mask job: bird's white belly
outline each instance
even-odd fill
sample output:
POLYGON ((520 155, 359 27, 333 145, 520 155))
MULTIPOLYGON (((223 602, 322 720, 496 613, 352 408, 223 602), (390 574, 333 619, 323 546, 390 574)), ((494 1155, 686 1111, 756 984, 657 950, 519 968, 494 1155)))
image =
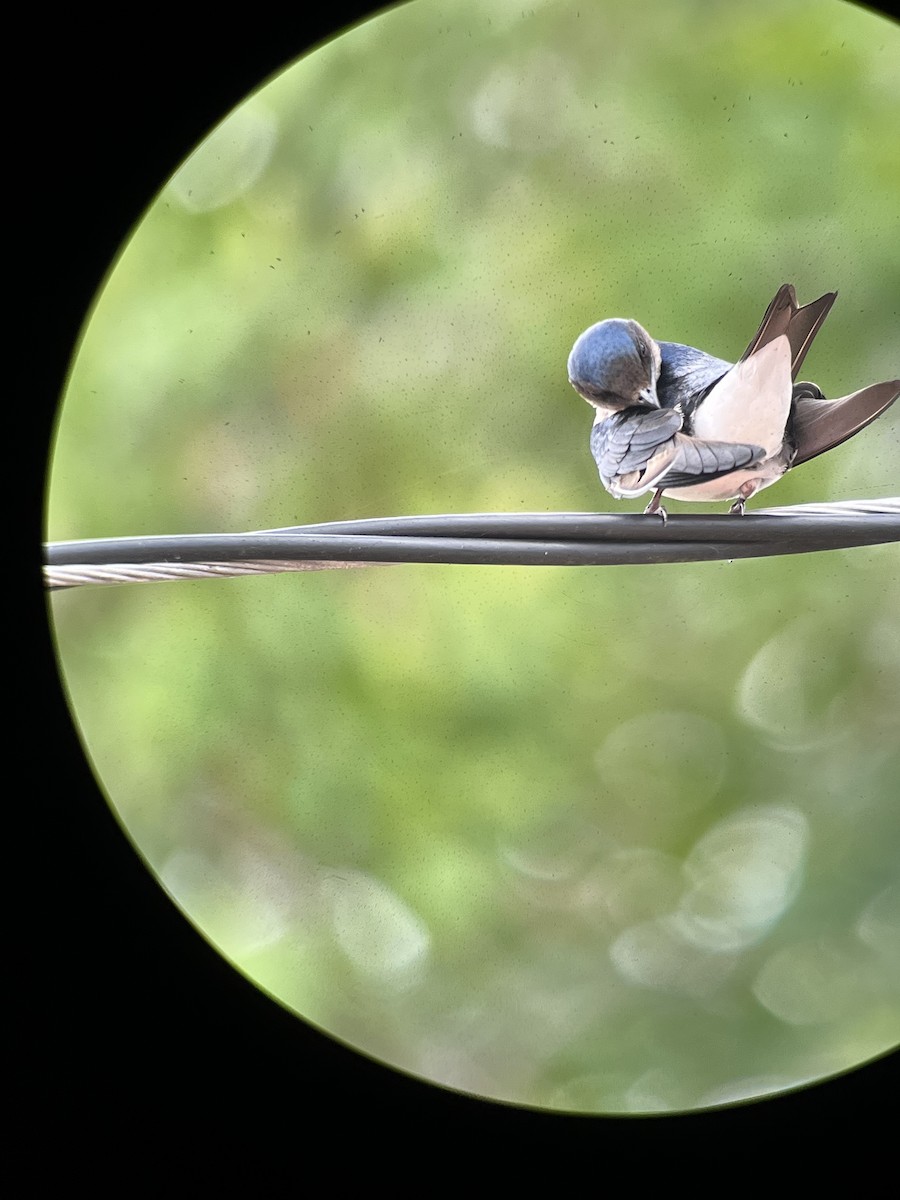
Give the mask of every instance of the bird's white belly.
MULTIPOLYGON (((788 338, 783 334, 731 369, 700 404, 692 423, 692 435, 702 439, 756 444, 765 447, 768 456, 775 456, 782 448, 792 397, 791 350, 788 338)), ((729 498, 733 492, 716 496, 705 492, 707 499, 729 498)), ((723 481, 709 481, 712 487, 723 481)))
POLYGON ((731 500, 741 498, 748 499, 764 488, 779 480, 785 472, 787 461, 784 455, 779 455, 752 466, 732 472, 727 475, 686 487, 667 489, 663 494, 668 497, 688 501, 709 502, 731 500))
POLYGON ((742 495, 747 498, 774 481, 777 476, 767 480, 762 478, 759 466, 733 472, 724 477, 714 479, 692 486, 664 491, 664 495, 678 500, 707 502, 733 500, 742 495))

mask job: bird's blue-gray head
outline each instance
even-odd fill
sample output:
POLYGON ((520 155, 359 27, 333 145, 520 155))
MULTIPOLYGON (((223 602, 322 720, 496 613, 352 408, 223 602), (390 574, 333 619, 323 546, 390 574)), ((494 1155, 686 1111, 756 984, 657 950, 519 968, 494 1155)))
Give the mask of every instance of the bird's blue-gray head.
POLYGON ((568 359, 568 375, 570 383, 583 398, 599 409, 619 410, 634 405, 660 406, 656 388, 661 359, 659 347, 642 326, 633 320, 614 318, 599 322, 582 333, 576 341, 568 359))

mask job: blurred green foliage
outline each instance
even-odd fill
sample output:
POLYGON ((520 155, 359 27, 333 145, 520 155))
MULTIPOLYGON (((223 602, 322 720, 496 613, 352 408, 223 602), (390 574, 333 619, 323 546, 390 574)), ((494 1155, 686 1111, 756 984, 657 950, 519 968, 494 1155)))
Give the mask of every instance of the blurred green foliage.
MULTIPOLYGON (((63 675, 86 746, 116 813, 173 898, 240 969, 309 1020, 365 1051, 431 1080, 522 1103, 607 1112, 688 1108, 777 1090, 848 1067, 895 1044, 900 1030, 898 735, 900 731, 900 575, 894 546, 769 561, 609 569, 405 567, 78 591, 52 598, 63 675)), ((419 0, 354 29, 279 75, 224 122, 162 189, 115 265, 86 326, 61 411, 47 507, 50 539, 250 529, 342 518, 428 512, 614 510, 587 451, 591 412, 566 384, 565 357, 579 331, 605 315, 635 316, 655 335, 737 358, 779 284, 793 281, 803 302, 836 287, 841 295, 804 368, 833 397, 897 373, 900 304, 899 32, 873 13, 827 0, 657 0, 633 5, 419 0)), ((897 490, 898 419, 894 410, 850 444, 785 477, 764 503, 880 496, 897 490)))

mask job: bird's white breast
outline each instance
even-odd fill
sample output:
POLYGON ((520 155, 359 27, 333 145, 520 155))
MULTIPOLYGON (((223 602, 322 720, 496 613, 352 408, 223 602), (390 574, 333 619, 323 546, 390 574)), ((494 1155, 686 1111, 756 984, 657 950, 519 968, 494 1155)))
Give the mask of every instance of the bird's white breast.
POLYGON ((779 336, 744 361, 735 365, 714 388, 700 405, 694 417, 692 431, 694 436, 710 440, 749 443, 763 446, 769 456, 776 454, 782 446, 792 398, 791 349, 787 336, 779 336))

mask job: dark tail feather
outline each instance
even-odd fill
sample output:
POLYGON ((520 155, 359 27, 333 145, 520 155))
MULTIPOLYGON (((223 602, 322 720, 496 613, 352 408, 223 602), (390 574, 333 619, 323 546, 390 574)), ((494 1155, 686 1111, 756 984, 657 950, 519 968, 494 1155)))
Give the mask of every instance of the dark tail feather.
POLYGON ((792 354, 792 378, 796 379, 797 375, 815 336, 829 312, 837 296, 838 292, 830 292, 797 310, 789 324, 788 333, 792 354))
POLYGON ((890 407, 900 394, 900 380, 895 379, 866 387, 846 397, 833 400, 823 399, 816 386, 803 383, 796 385, 794 392, 793 434, 797 449, 791 465, 796 466, 843 443, 872 422, 890 407))
POLYGON ((795 288, 790 284, 784 284, 779 289, 767 310, 756 334, 739 361, 743 362, 757 351, 779 336, 787 334, 792 317, 797 310, 795 288))
POLYGON ((837 297, 837 292, 827 293, 818 299, 802 307, 798 306, 794 287, 790 284, 783 284, 766 311, 759 329, 741 359, 742 362, 770 342, 783 335, 788 337, 792 353, 792 378, 795 379, 813 340, 837 297))

